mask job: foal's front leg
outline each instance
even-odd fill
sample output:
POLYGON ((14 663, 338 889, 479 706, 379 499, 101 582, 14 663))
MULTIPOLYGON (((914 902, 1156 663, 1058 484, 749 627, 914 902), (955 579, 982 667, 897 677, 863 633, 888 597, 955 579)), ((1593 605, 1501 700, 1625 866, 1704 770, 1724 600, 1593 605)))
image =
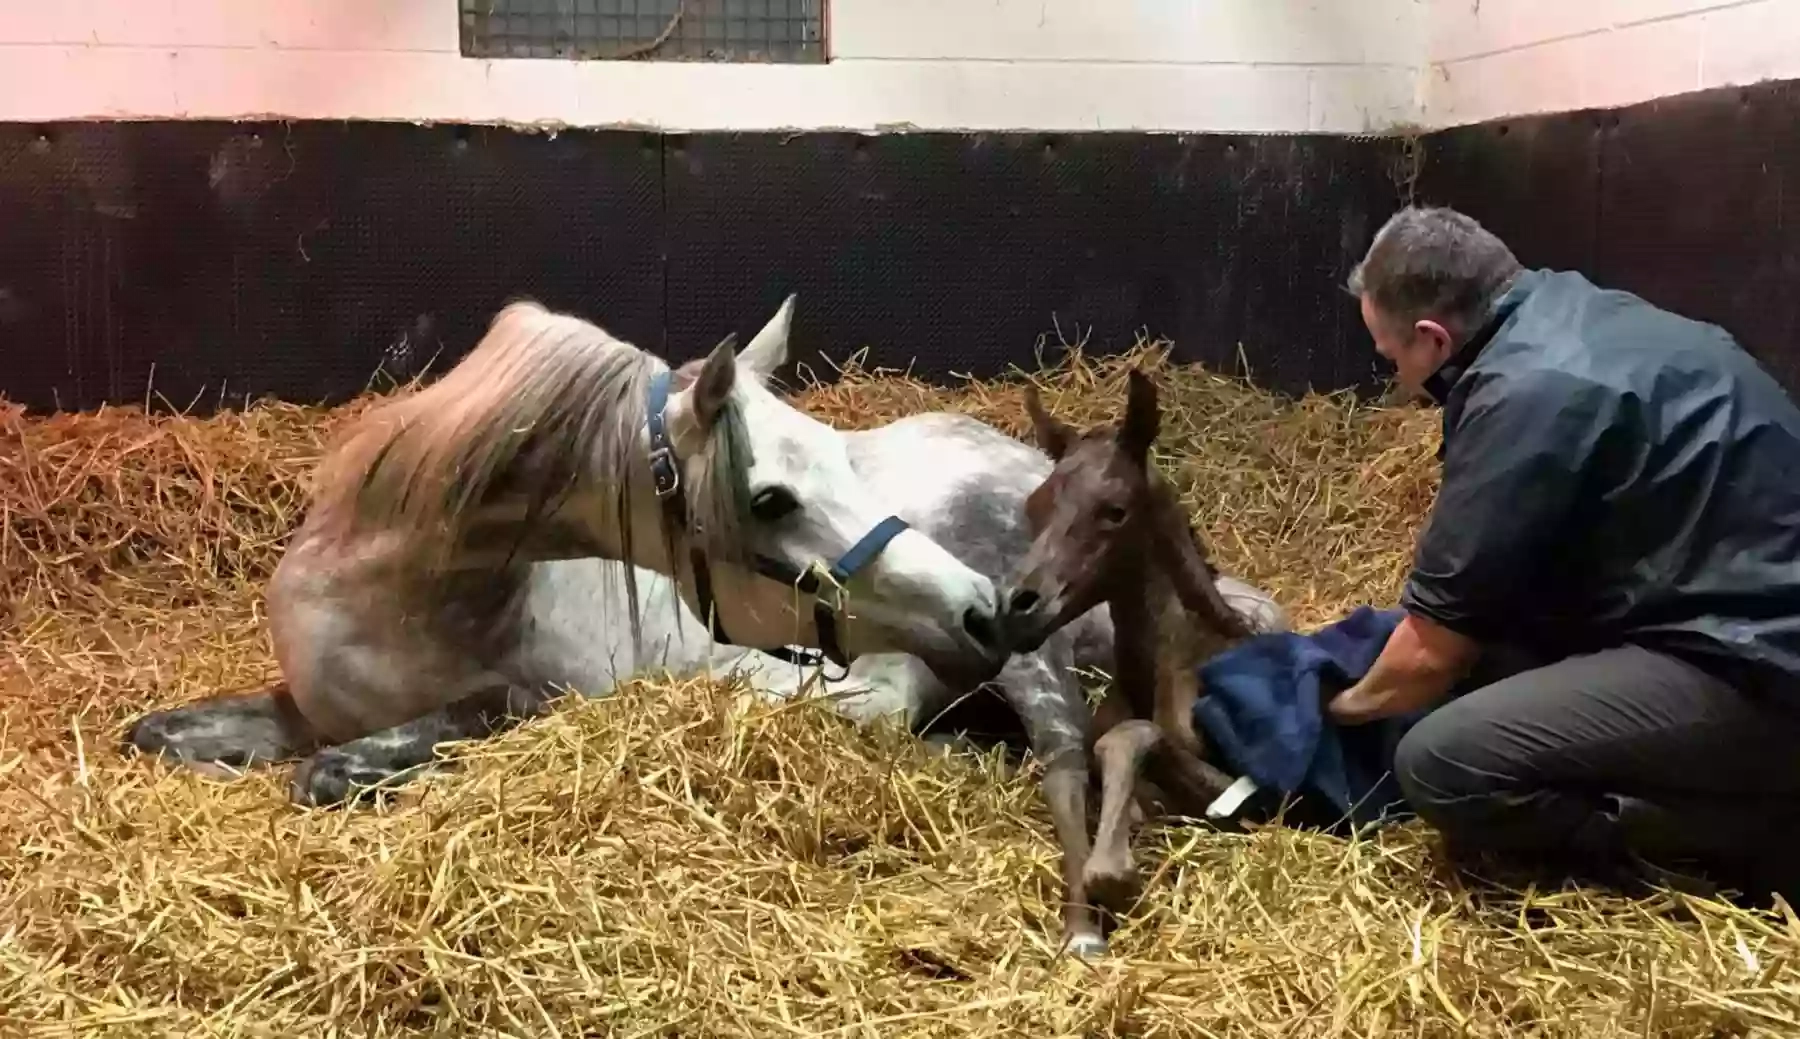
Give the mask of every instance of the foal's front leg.
POLYGON ((1145 719, 1127 719, 1111 726, 1095 743, 1095 756, 1102 780, 1101 818, 1083 878, 1084 891, 1095 903, 1115 914, 1123 914, 1139 895, 1139 880, 1131 852, 1133 803, 1160 805, 1168 813, 1198 816, 1232 784, 1228 776, 1182 748, 1163 726, 1145 719))
POLYGON ((1135 796, 1141 788, 1140 775, 1143 759, 1164 737, 1156 723, 1140 719, 1128 719, 1112 726, 1095 742, 1095 758, 1101 775, 1102 799, 1099 822, 1091 854, 1086 863, 1082 879, 1083 890, 1092 901, 1115 914, 1122 914, 1138 896, 1138 879, 1131 852, 1131 810, 1135 796))
POLYGON ((550 699, 544 693, 498 682, 465 698, 397 726, 321 750, 297 765, 290 780, 290 797, 296 803, 316 807, 332 807, 361 796, 379 784, 386 789, 445 767, 434 751, 439 743, 485 738, 500 733, 544 712, 550 699))

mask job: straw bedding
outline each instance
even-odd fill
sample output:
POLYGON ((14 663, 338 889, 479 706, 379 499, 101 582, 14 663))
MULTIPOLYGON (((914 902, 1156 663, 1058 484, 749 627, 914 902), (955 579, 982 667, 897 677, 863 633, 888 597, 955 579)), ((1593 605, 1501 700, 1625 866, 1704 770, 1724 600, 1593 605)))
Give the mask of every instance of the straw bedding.
MULTIPOLYGON (((202 421, 118 411, 43 419, 0 411, 0 573, 9 610, 0 687, 0 1035, 859 1035, 1800 1035, 1794 916, 1556 892, 1484 896, 1441 874, 1430 837, 1410 826, 1357 842, 1279 830, 1230 837, 1174 827, 1145 830, 1138 846, 1150 879, 1145 903, 1113 941, 1116 959, 1090 966, 1055 957, 1056 850, 1030 774, 1010 776, 985 759, 942 756, 891 730, 857 731, 809 703, 770 707, 704 681, 632 683, 608 701, 575 704, 505 737, 461 750, 462 772, 415 787, 394 808, 305 813, 286 804, 278 772, 223 783, 119 755, 121 725, 142 709, 263 681, 272 673, 258 592, 302 506, 306 476, 321 442, 354 406, 334 412, 268 404, 202 421)), ((1164 453, 1227 569, 1272 590, 1309 627, 1363 602, 1390 603, 1434 485, 1435 415, 1317 396, 1289 402, 1196 369, 1172 367, 1149 345, 1123 360, 1070 359, 1038 378, 1054 411, 1081 423, 1110 416, 1121 400, 1123 362, 1155 366, 1165 399, 1164 453)), ((853 367, 840 382, 802 392, 805 407, 846 426, 937 406, 973 412, 1023 436, 1016 380, 944 390, 853 367)))

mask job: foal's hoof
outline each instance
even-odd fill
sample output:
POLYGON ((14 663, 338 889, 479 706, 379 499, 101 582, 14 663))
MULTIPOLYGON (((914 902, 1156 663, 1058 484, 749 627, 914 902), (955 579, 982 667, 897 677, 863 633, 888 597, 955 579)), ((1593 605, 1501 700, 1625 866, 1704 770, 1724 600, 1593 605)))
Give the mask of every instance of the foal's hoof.
POLYGON ((1104 938, 1094 934, 1079 934, 1069 937, 1065 947, 1066 951, 1074 958, 1086 961, 1104 958, 1108 952, 1108 945, 1104 938))
POLYGON ((1101 867, 1096 869, 1090 863, 1090 868, 1084 871, 1083 886, 1090 903, 1104 909, 1113 914, 1122 916, 1135 904, 1141 892, 1141 882, 1136 870, 1128 865, 1118 868, 1101 867))
POLYGON ((449 771, 452 767, 448 762, 434 761, 408 767, 384 767, 383 763, 370 761, 355 752, 336 748, 327 748, 316 752, 295 766, 290 776, 289 795, 294 803, 308 807, 330 808, 375 803, 391 803, 400 792, 399 788, 429 776, 449 771))

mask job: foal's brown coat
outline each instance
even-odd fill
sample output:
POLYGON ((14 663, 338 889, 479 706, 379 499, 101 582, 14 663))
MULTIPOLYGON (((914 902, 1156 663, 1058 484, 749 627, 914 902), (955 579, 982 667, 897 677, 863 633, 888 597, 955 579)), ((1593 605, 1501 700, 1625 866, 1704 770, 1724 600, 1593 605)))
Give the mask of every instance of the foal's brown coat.
POLYGON ((1161 425, 1156 389, 1148 376, 1132 371, 1124 419, 1115 427, 1078 432, 1047 414, 1034 388, 1027 390, 1027 406, 1039 444, 1057 463, 1051 475, 1028 499, 1026 513, 1035 539, 1011 593, 1011 606, 1024 642, 1042 638, 1104 601, 1108 604, 1114 628, 1115 660, 1112 687, 1095 712, 1090 736, 1102 782, 1101 823, 1070 902, 1077 906, 1090 899, 1117 912, 1136 895, 1136 879, 1130 852, 1130 808, 1134 792, 1170 810, 1197 817, 1232 781, 1204 761, 1205 747, 1193 724, 1193 706, 1200 693, 1197 665, 1252 631, 1219 594, 1205 544, 1150 456, 1161 425), (1144 782, 1139 772, 1147 762, 1154 785, 1144 782))

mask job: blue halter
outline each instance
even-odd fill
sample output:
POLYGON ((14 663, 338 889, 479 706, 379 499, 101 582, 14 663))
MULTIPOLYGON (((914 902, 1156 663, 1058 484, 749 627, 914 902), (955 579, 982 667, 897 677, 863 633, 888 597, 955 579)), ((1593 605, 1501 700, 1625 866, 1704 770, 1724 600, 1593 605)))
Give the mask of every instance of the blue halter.
MULTIPOLYGON (((648 384, 647 415, 650 466, 656 495, 664 504, 666 520, 677 529, 685 527, 688 518, 679 462, 667 431, 665 413, 671 389, 672 372, 666 369, 652 376, 648 384)), ((824 657, 847 671, 850 664, 838 638, 836 605, 820 595, 821 582, 816 572, 757 552, 751 558, 753 568, 762 575, 798 588, 801 592, 814 597, 813 611, 824 657)), ((840 587, 876 558, 898 534, 910 527, 902 518, 890 515, 877 524, 827 568, 830 578, 840 587)), ((710 568, 703 550, 692 544, 689 549, 697 602, 716 641, 734 645, 721 623, 713 593, 710 568)), ((819 652, 784 646, 763 650, 773 656, 803 666, 820 666, 819 652)))

